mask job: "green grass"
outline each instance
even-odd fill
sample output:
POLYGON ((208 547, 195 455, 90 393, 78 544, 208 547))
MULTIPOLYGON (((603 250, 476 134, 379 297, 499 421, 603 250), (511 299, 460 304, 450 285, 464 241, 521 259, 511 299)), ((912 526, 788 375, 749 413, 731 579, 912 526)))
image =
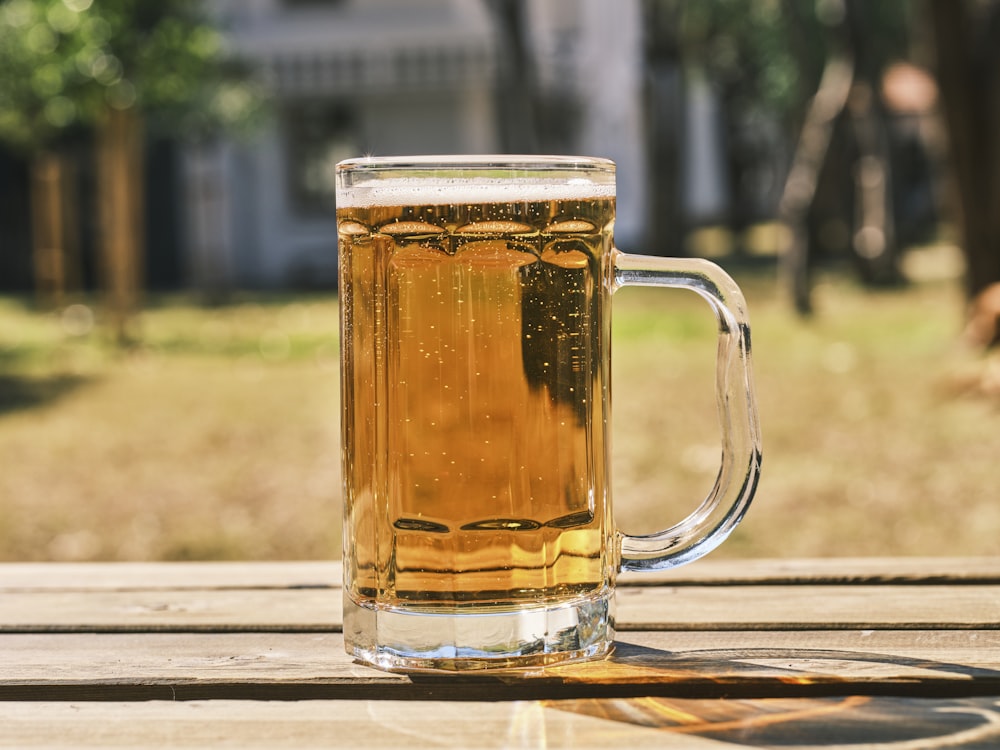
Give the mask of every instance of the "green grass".
MULTIPOLYGON (((184 297, 152 299, 141 318, 142 346, 123 353, 110 344, 102 319, 91 327, 87 308, 73 307, 60 314, 34 312, 23 300, 0 297, 0 559, 321 559, 339 556, 341 534, 336 300, 332 297, 250 297, 207 309, 184 297)), ((804 321, 794 316, 770 272, 738 274, 747 295, 753 328, 755 374, 764 438, 763 479, 747 520, 715 555, 733 557, 825 555, 971 555, 1000 553, 1000 503, 996 503, 1000 450, 1000 401, 962 390, 957 383, 986 364, 958 348, 962 298, 955 282, 935 281, 875 294, 833 275, 818 285, 816 317, 804 321)), ((677 520, 695 506, 713 483, 719 447, 713 396, 715 325, 707 306, 692 293, 626 288, 614 300, 614 477, 616 517, 626 532, 650 531, 677 520)))
POLYGON ((331 557, 340 549, 338 424, 337 305, 334 299, 262 300, 206 310, 180 299, 153 304, 141 317, 143 347, 122 353, 109 344, 100 326, 83 335, 73 335, 59 316, 32 314, 14 300, 0 303, 0 364, 0 451, 5 469, 0 474, 0 557, 7 559, 263 559, 331 557))
MULTIPOLYGON (((985 363, 962 351, 957 341, 961 325, 962 298, 956 283, 928 283, 893 292, 871 293, 834 278, 817 288, 817 315, 811 321, 794 317, 771 279, 741 278, 751 310, 755 373, 764 443, 763 475, 754 504, 742 526, 717 554, 728 556, 969 555, 1000 553, 1000 504, 996 503, 1000 451, 1000 401, 967 392, 962 386, 969 373, 979 373, 985 363)), ((695 313, 700 300, 676 302, 655 290, 626 291, 638 297, 617 308, 616 371, 615 432, 617 504, 621 525, 647 532, 677 518, 711 487, 717 462, 718 429, 711 419, 712 335, 709 320, 703 333, 687 335, 682 324, 656 322, 654 315, 695 313), (662 330, 675 334, 669 346, 663 344, 662 330)))

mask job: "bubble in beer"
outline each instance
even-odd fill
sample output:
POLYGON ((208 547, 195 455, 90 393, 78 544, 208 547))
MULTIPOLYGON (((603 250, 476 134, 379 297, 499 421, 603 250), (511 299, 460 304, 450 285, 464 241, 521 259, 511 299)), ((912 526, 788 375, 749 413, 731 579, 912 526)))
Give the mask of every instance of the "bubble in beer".
POLYGON ((545 525, 550 527, 561 528, 570 528, 590 524, 594 519, 593 511, 587 510, 562 516, 548 521, 545 525))
POLYGON ((410 531, 417 531, 435 533, 446 533, 450 531, 446 525, 422 519, 406 518, 399 518, 392 525, 399 530, 410 531))
POLYGON ((381 233, 395 236, 400 235, 410 235, 443 234, 445 230, 435 225, 424 222, 412 221, 400 221, 388 223, 378 228, 381 233))
POLYGON ((357 221, 346 220, 338 223, 338 232, 343 235, 355 236, 368 234, 371 231, 369 227, 357 221))
POLYGON ((587 234, 596 231, 595 225, 590 222, 582 220, 569 220, 552 223, 543 230, 544 233, 558 234, 577 234, 582 233, 587 234))
POLYGON ((540 523, 531 519, 510 519, 498 518, 496 519, 488 519, 464 525, 460 528, 464 531, 528 531, 535 530, 541 527, 540 523))
POLYGON ((459 247, 458 256, 463 264, 480 268, 516 268, 534 263, 537 259, 533 252, 531 246, 500 240, 482 240, 464 244, 459 247))
POLYGON ((462 226, 456 229, 456 233, 463 234, 489 234, 493 235, 500 234, 526 234, 536 232, 535 228, 530 225, 514 221, 495 220, 493 221, 483 221, 470 223, 462 226))
POLYGON ((541 260, 545 263, 568 269, 577 268, 586 268, 589 263, 589 258, 587 254, 577 249, 560 247, 558 242, 553 245, 546 248, 542 253, 541 260))

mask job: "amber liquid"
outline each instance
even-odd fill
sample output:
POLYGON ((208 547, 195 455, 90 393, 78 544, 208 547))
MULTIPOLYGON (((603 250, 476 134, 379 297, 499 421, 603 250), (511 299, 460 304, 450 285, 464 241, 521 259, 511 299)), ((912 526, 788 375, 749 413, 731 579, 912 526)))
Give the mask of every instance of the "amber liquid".
POLYGON ((606 589, 613 564, 610 555, 605 448, 608 358, 601 342, 607 341, 607 268, 614 200, 584 200, 339 208, 343 432, 345 491, 345 584, 353 601, 364 606, 451 609, 474 606, 516 607, 595 595, 606 589))

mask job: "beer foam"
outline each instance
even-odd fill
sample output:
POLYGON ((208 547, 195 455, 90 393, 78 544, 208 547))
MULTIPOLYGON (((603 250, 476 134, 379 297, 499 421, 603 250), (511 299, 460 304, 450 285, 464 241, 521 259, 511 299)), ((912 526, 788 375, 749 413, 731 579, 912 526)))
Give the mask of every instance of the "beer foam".
POLYGON ((453 179, 411 177, 378 180, 354 185, 345 190, 338 190, 336 198, 338 208, 359 208, 383 206, 472 204, 477 203, 514 203, 558 200, 563 201, 615 198, 615 183, 599 183, 586 179, 563 180, 483 178, 453 179))

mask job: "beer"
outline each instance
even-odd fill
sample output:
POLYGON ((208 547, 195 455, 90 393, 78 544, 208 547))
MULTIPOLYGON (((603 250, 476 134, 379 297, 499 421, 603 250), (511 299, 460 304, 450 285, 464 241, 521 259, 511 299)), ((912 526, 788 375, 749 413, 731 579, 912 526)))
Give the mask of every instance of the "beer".
POLYGON ((403 180, 356 192, 338 205, 345 496, 346 593, 356 605, 448 612, 468 607, 505 609, 603 596, 616 568, 607 500, 606 437, 609 320, 606 312, 614 202, 613 185, 511 184, 484 178, 469 184, 439 187, 431 203, 424 188, 412 199, 403 180))

